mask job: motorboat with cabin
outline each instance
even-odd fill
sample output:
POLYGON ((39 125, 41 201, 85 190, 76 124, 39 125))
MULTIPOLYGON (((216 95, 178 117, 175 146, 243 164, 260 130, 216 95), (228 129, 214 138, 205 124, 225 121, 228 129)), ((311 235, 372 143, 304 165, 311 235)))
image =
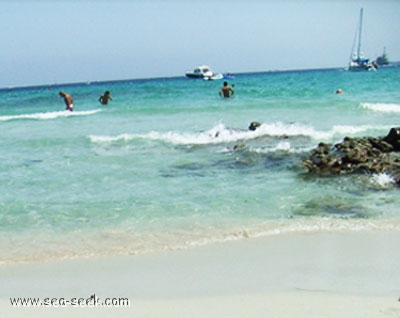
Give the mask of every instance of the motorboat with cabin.
POLYGON ((201 65, 196 68, 191 72, 186 72, 186 77, 191 78, 201 78, 205 80, 209 80, 222 79, 223 77, 223 75, 214 73, 209 66, 205 65, 201 65))

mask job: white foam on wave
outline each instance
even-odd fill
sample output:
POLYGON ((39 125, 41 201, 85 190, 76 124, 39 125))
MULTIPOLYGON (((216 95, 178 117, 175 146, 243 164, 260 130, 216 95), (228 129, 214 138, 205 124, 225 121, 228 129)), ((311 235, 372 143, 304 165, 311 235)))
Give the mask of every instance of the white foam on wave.
POLYGON ((283 141, 271 147, 264 147, 250 148, 250 151, 261 154, 266 154, 280 152, 295 154, 297 154, 307 152, 312 150, 315 146, 309 146, 295 147, 288 141, 283 141))
POLYGON ((275 147, 276 149, 277 150, 286 151, 290 151, 292 147, 291 146, 290 142, 286 141, 282 142, 278 143, 279 144, 275 147))
POLYGON ((195 133, 184 133, 172 131, 166 132, 162 132, 152 131, 146 134, 122 134, 115 136, 98 136, 92 135, 88 137, 92 142, 99 143, 109 143, 123 141, 128 141, 136 139, 145 139, 149 140, 162 141, 176 145, 195 145, 219 143, 251 138, 248 131, 235 130, 227 128, 222 124, 217 124, 217 125, 206 131, 195 133))
POLYGON ((385 188, 394 184, 395 183, 395 179, 390 175, 385 173, 379 173, 381 174, 376 174, 372 175, 370 179, 372 184, 379 186, 381 188, 385 188))
MULTIPOLYGON (((386 131, 391 127, 385 126, 374 126, 366 125, 362 126, 342 125, 334 125, 331 130, 325 131, 317 131, 313 126, 296 123, 288 123, 277 122, 273 123, 263 123, 254 131, 242 129, 229 128, 222 123, 218 123, 210 129, 202 132, 183 132, 173 131, 163 132, 153 131, 143 134, 131 134, 125 133, 114 136, 107 136, 89 135, 90 142, 97 143, 127 142, 137 139, 141 139, 166 142, 175 145, 202 145, 235 142, 241 142, 267 136, 274 137, 287 137, 304 136, 319 141, 323 140, 330 141, 334 138, 342 138, 349 135, 356 135, 371 130, 379 130, 386 131)), ((288 140, 278 143, 276 150, 293 150, 288 140)))
POLYGON ((271 221, 248 229, 248 236, 256 238, 257 237, 295 233, 329 233, 352 232, 364 232, 388 230, 400 230, 400 224, 398 219, 363 219, 319 218, 313 219, 294 219, 290 221, 271 221))
MULTIPOLYGON (((301 135, 315 138, 330 137, 329 133, 320 132, 316 131, 311 127, 305 125, 293 124, 286 124, 279 122, 270 124, 263 124, 254 131, 230 128, 221 123, 217 124, 210 129, 205 131, 192 133, 190 132, 178 132, 174 131, 166 132, 162 132, 152 131, 146 134, 122 134, 115 136, 98 136, 92 135, 88 137, 92 142, 99 143, 106 142, 106 143, 122 141, 127 141, 137 139, 144 139, 162 141, 176 145, 200 145, 233 142, 250 140, 265 136, 279 137, 282 136, 297 136, 301 135)), ((287 144, 280 145, 287 148, 287 144)))
POLYGON ((5 121, 16 120, 25 119, 46 120, 53 119, 62 117, 83 116, 91 115, 100 112, 101 110, 97 109, 99 110, 77 111, 66 111, 46 112, 38 113, 26 114, 14 115, 4 116, 0 116, 0 121, 5 121))
POLYGON ((296 123, 290 123, 288 124, 280 122, 276 122, 269 124, 265 123, 258 127, 254 133, 259 136, 267 135, 274 136, 304 136, 313 138, 318 139, 325 139, 330 137, 331 133, 330 132, 316 131, 313 126, 296 123))
POLYGON ((109 143, 121 141, 128 141, 140 137, 140 135, 124 134, 119 134, 121 135, 113 136, 102 136, 90 135, 89 138, 91 142, 96 143, 109 143))
POLYGON ((377 112, 386 112, 400 113, 400 104, 388 103, 361 103, 361 107, 363 108, 377 112))
POLYGON ((359 126, 347 125, 334 125, 332 129, 332 136, 337 135, 355 135, 361 133, 363 133, 370 130, 382 130, 387 131, 391 126, 381 126, 363 125, 359 126))

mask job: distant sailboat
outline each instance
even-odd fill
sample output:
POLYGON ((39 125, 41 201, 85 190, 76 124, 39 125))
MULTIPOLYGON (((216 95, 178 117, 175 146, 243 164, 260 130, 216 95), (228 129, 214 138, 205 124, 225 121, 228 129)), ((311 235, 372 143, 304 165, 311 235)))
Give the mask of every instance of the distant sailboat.
POLYGON ((363 18, 363 8, 360 9, 360 14, 358 30, 358 35, 357 32, 353 43, 352 52, 352 56, 351 54, 348 70, 351 71, 363 71, 376 70, 378 65, 374 62, 370 62, 369 59, 364 57, 362 52, 361 49, 362 28, 363 18), (357 41, 357 51, 354 50, 355 44, 357 41))

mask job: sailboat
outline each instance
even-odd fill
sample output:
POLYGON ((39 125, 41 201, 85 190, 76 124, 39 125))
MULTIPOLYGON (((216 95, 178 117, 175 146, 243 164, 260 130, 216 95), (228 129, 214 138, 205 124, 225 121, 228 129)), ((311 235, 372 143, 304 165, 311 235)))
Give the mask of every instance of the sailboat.
POLYGON ((377 66, 376 62, 370 62, 369 59, 364 57, 362 52, 361 49, 362 27, 363 19, 363 8, 360 9, 360 14, 358 30, 358 35, 357 32, 353 43, 352 52, 350 59, 348 70, 351 71, 365 71, 376 70, 378 66, 377 66), (357 51, 354 50, 355 44, 357 41, 357 51))

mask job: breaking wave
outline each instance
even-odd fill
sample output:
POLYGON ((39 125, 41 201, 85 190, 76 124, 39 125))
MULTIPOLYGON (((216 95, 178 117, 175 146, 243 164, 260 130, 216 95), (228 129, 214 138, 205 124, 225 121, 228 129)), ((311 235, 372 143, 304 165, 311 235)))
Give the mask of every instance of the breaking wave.
POLYGON ((5 121, 18 120, 25 119, 42 120, 46 120, 53 119, 61 117, 85 116, 91 115, 99 112, 102 110, 90 110, 88 111, 75 111, 73 112, 67 111, 45 112, 28 114, 12 115, 4 116, 0 116, 0 121, 5 121))
POLYGON ((381 173, 379 174, 373 174, 370 179, 370 180, 373 185, 375 185, 380 188, 386 188, 392 185, 396 182, 393 176, 390 175, 385 173, 381 173))
POLYGON ((400 113, 400 104, 386 103, 361 103, 361 107, 369 110, 377 112, 394 113, 400 113))
POLYGON ((168 132, 160 132, 154 131, 144 134, 122 134, 115 136, 100 136, 90 135, 89 138, 93 143, 110 143, 124 141, 128 141, 136 139, 143 139, 161 141, 177 145, 200 145, 226 143, 233 142, 251 140, 258 138, 267 136, 276 137, 286 136, 286 137, 303 135, 304 136, 316 136, 320 135, 327 136, 323 133, 320 133, 316 131, 311 127, 294 124, 285 124, 278 122, 280 123, 268 124, 263 124, 254 131, 226 127, 224 124, 218 124, 206 131, 191 133, 193 132, 176 132, 172 131, 168 132))
MULTIPOLYGON (((333 126, 331 130, 325 131, 318 131, 313 127, 308 125, 293 123, 287 124, 280 122, 274 123, 264 123, 254 131, 246 130, 242 129, 230 128, 221 123, 217 124, 209 130, 198 132, 181 132, 175 131, 163 132, 153 131, 142 134, 133 134, 125 133, 114 136, 109 136, 93 135, 87 136, 92 143, 104 143, 127 142, 140 139, 166 142, 175 145, 202 145, 235 142, 243 142, 264 137, 273 137, 277 138, 304 137, 320 141, 331 141, 334 139, 339 139, 349 135, 355 135, 372 130, 378 130, 386 132, 391 126, 376 126, 366 125, 362 126, 340 125, 333 126)), ((285 142, 279 144, 280 150, 289 149, 291 145, 285 142)))

